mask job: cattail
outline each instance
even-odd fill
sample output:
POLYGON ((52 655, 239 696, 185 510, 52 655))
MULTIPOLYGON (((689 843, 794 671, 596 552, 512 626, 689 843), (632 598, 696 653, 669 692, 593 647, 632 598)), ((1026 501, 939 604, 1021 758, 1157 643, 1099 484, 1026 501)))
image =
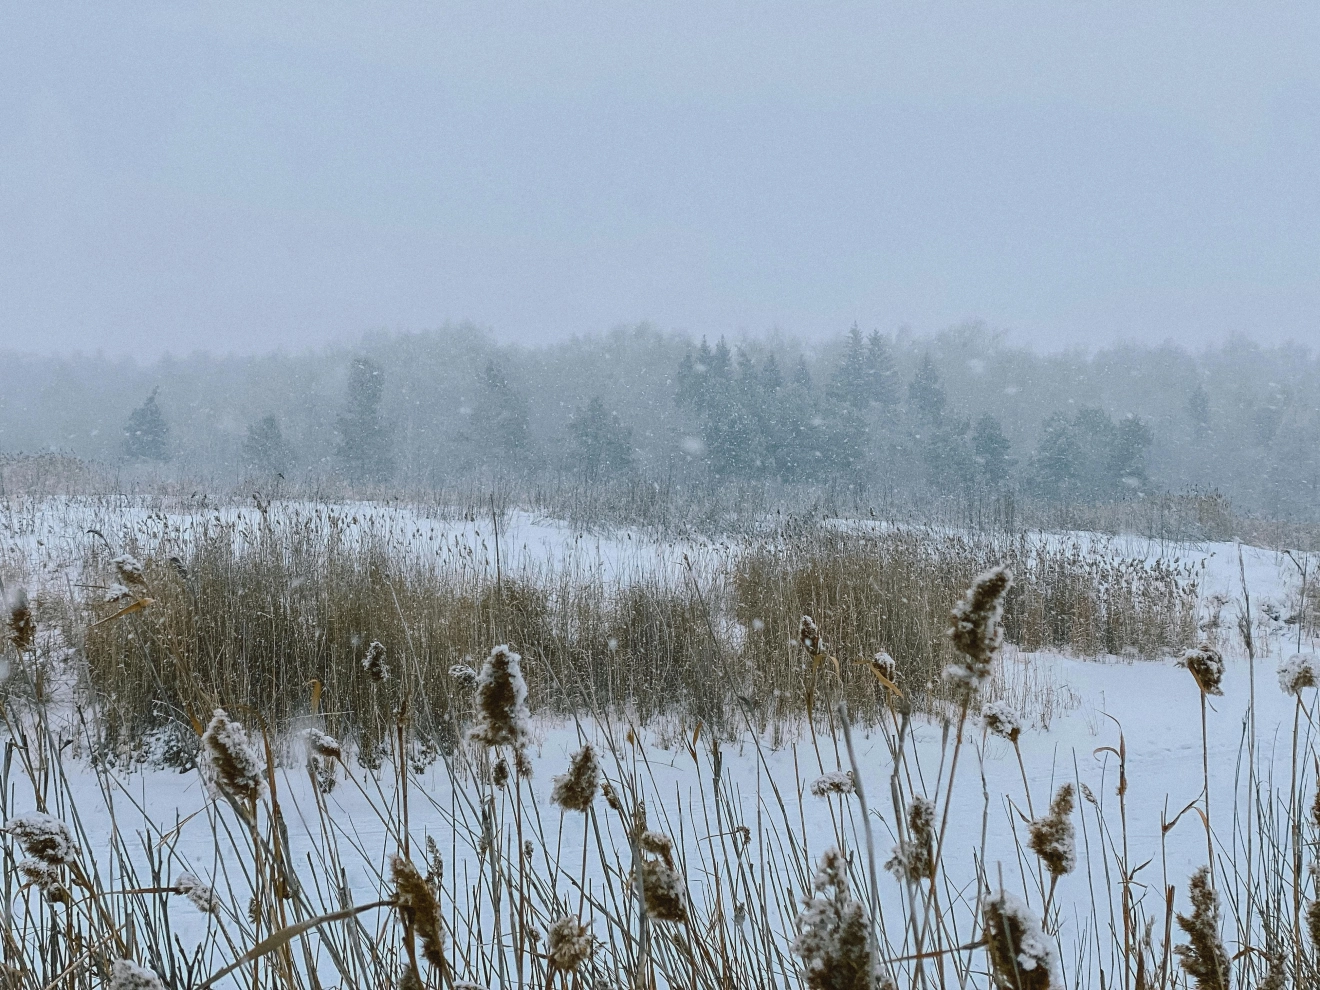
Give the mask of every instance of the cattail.
POLYGON ((896 683, 897 677, 897 664, 893 657, 886 651, 880 651, 874 655, 870 663, 871 669, 891 683, 896 683))
MULTIPOLYGON (((1306 915, 1308 933, 1314 950, 1320 951, 1320 900, 1313 900, 1308 905, 1306 915)), ((1317 871, 1316 865, 1312 864, 1311 871, 1313 881, 1320 878, 1320 871, 1317 871)))
POLYGON ((444 960, 444 939, 439 904, 431 887, 412 864, 408 860, 396 855, 391 859, 391 877, 395 887, 395 902, 405 925, 410 927, 421 940, 423 955, 431 966, 442 967, 444 960))
POLYGON ((818 629, 812 617, 804 614, 801 618, 798 634, 798 642, 808 654, 814 656, 822 652, 823 648, 818 629))
POLYGON ((613 810, 622 814, 622 803, 614 786, 609 780, 603 780, 601 784, 601 792, 608 806, 613 810))
POLYGON ((986 705, 982 708, 981 717, 986 729, 992 734, 996 735, 1016 744, 1020 736, 1022 729, 1021 723, 1010 705, 1005 701, 997 701, 986 705))
POLYGON ((145 578, 142 564, 133 555, 125 554, 111 560, 111 564, 115 571, 118 582, 129 588, 145 588, 145 578))
POLYGON ((1223 692, 1221 685, 1225 670, 1223 658, 1219 651, 1208 644, 1202 644, 1197 647, 1186 651, 1178 663, 1188 669, 1192 674, 1202 692, 1207 695, 1222 696, 1223 692))
POLYGON ((1053 990, 1061 986, 1054 946, 1042 929, 1039 921, 1031 912, 1025 903, 1011 893, 1002 890, 985 898, 982 905, 987 953, 994 984, 1001 990, 1053 990))
POLYGON ((847 881, 847 864, 844 855, 836 848, 829 848, 823 854, 812 882, 812 893, 803 897, 802 908, 796 919, 796 934, 791 949, 803 962, 805 984, 813 990, 870 990, 875 984, 875 962, 871 952, 869 924, 862 904, 852 897, 847 881))
POLYGON ((108 604, 116 603, 128 600, 135 597, 132 591, 124 585, 114 581, 106 590, 104 596, 104 601, 108 604))
POLYGON ((855 792, 855 786, 852 771, 833 771, 825 774, 815 779, 810 786, 811 793, 817 797, 825 797, 831 794, 851 794, 855 792))
POLYGON ((440 891, 443 885, 444 867, 443 862, 438 845, 432 836, 427 834, 425 844, 427 859, 427 867, 426 882, 438 899, 440 891))
POLYGON ((175 878, 174 891, 184 896, 201 912, 205 914, 218 914, 220 903, 211 886, 204 883, 195 875, 186 871, 175 878))
POLYGON ((68 827, 58 819, 40 812, 31 812, 6 821, 5 830, 17 838, 27 856, 55 867, 73 865, 80 851, 74 843, 68 827))
POLYGON ((478 681, 478 673, 467 663, 458 663, 449 668, 449 674, 461 688, 468 689, 476 685, 478 681))
POLYGON ((342 748, 339 742, 333 737, 316 728, 312 727, 307 730, 306 737, 309 749, 318 756, 332 760, 342 758, 342 748))
POLYGON ((252 807, 265 791, 264 770, 260 759, 250 743, 246 732, 241 725, 231 720, 224 709, 216 709, 202 737, 202 767, 210 786, 220 791, 242 808, 252 807))
POLYGON ((519 778, 530 780, 534 774, 534 768, 529 755, 525 746, 520 746, 515 749, 515 768, 519 778))
POLYGON ((1281 689, 1287 694, 1298 695, 1304 689, 1317 687, 1320 683, 1320 667, 1315 656, 1311 654, 1298 654, 1281 664, 1278 670, 1278 677, 1281 689))
POLYGON ((1012 583, 1012 575, 1006 567, 999 566, 977 576, 966 594, 953 608, 951 614, 952 623, 948 631, 952 644, 961 656, 945 668, 944 676, 956 695, 967 701, 989 679, 992 661, 1003 643, 1002 616, 1003 600, 1012 583))
POLYGON ((643 858, 641 869, 642 884, 644 891, 645 909, 649 918, 659 921, 683 922, 688 919, 683 880, 674 865, 663 860, 643 858))
POLYGON ((38 888, 48 903, 69 903, 71 897, 64 884, 62 870, 58 865, 34 858, 26 858, 16 863, 16 869, 26 882, 38 888))
POLYGON ((1074 784, 1065 782, 1056 792, 1047 815, 1030 823, 1029 828, 1029 846, 1041 859, 1051 876, 1056 879, 1071 872, 1076 864, 1076 851, 1074 827, 1071 818, 1074 807, 1074 784))
POLYGON ((908 837, 906 845, 894 846, 892 857, 884 867, 899 879, 912 883, 933 878, 935 871, 934 851, 935 831, 935 805, 921 795, 914 795, 908 808, 908 837))
POLYGON ((386 649, 379 641, 372 641, 362 661, 363 668, 374 682, 382 682, 388 679, 390 675, 386 662, 386 649))
POLYGON ((590 744, 586 744, 572 757, 567 773, 552 778, 551 801, 567 811, 587 812, 599 788, 600 770, 597 758, 590 744))
POLYGON ((594 941, 588 928, 580 923, 576 917, 566 914, 554 922, 548 931, 547 946, 547 955, 554 968, 563 973, 573 972, 584 962, 588 960, 594 951, 594 941))
POLYGON ((492 782, 495 787, 502 789, 507 787, 511 774, 511 770, 507 760, 502 757, 494 764, 492 771, 492 782))
POLYGON ((163 984, 159 977, 152 971, 144 968, 127 959, 117 959, 112 963, 109 990, 164 990, 163 984))
POLYGON ((477 708, 476 723, 469 735, 475 741, 491 747, 506 745, 521 749, 530 735, 528 726, 530 715, 527 705, 527 687, 521 671, 521 657, 503 644, 494 648, 483 665, 478 681, 476 702, 477 708))
POLYGON ((31 648, 35 640, 36 626, 27 593, 23 588, 19 587, 13 593, 9 602, 8 627, 9 638, 16 651, 22 653, 31 648))
POLYGON ((1189 894, 1194 909, 1190 917, 1180 914, 1176 917, 1178 925, 1188 937, 1188 944, 1175 947, 1181 966, 1199 990, 1228 990, 1230 983, 1230 961, 1220 936, 1220 905, 1218 896, 1211 885, 1209 867, 1201 867, 1190 877, 1189 894))

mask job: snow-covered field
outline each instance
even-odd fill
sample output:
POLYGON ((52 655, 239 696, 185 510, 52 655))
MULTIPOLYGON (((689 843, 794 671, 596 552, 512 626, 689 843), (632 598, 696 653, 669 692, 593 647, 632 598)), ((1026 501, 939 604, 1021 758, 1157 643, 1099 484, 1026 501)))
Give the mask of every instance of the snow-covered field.
MULTIPOLYGON (((1080 866, 1060 881, 1052 903, 1065 985, 1097 986, 1101 968, 1113 974, 1122 921, 1114 873, 1118 859, 1141 868, 1131 889, 1150 917, 1163 919, 1163 889, 1173 884, 1182 911, 1187 877, 1208 858, 1200 812, 1170 821, 1202 795, 1201 694, 1190 672, 1170 660, 1138 662, 1019 653, 1009 646, 1000 662, 1009 697, 1030 698, 1043 683, 1061 703, 1020 737, 1022 769, 1012 746, 970 722, 951 795, 948 791, 954 719, 919 718, 912 727, 901 772, 906 789, 930 796, 949 817, 945 852, 951 901, 974 897, 977 875, 1041 903, 1030 863, 1020 855, 1028 806, 1039 816, 1060 784, 1073 781, 1095 800, 1080 799, 1075 817, 1080 866), (1125 762, 1124 835, 1120 835, 1119 753, 1125 762)), ((652 825, 675 838, 694 903, 716 899, 713 882, 721 867, 714 853, 737 821, 751 829, 745 862, 762 864, 787 842, 811 862, 837 841, 862 849, 854 798, 812 796, 811 781, 850 764, 837 734, 816 736, 800 726, 720 742, 716 748, 681 720, 645 727, 537 721, 530 753, 536 774, 520 785, 521 816, 539 873, 575 905, 587 819, 550 804, 551 783, 586 737, 597 745, 606 777, 633 784, 646 800, 652 825), (727 805, 720 834, 714 834, 708 801, 716 766, 727 805)), ((1246 868, 1246 842, 1258 858, 1265 831, 1246 818, 1249 744, 1271 807, 1290 798, 1294 719, 1300 715, 1301 753, 1312 753, 1314 691, 1303 694, 1304 708, 1279 688, 1277 666, 1297 651, 1296 628, 1281 621, 1298 588, 1293 562, 1271 551, 1243 548, 1228 544, 1174 545, 1063 534, 1042 538, 1080 541, 1140 559, 1204 559, 1207 630, 1224 648, 1227 664, 1222 696, 1210 697, 1206 718, 1210 822, 1221 863, 1246 868), (1256 659, 1250 664, 1237 629, 1244 577, 1252 598, 1256 659)), ((221 887, 235 853, 213 824, 235 816, 212 800, 198 771, 96 769, 73 758, 64 764, 69 792, 86 836, 135 835, 164 852, 165 877, 188 870, 221 887)), ((375 774, 346 759, 333 793, 318 795, 296 736, 288 740, 276 784, 294 864, 342 862, 346 896, 358 904, 384 896, 389 857, 399 846, 400 794, 389 764, 375 774)), ((263 524, 257 508, 154 511, 99 502, 13 509, 0 515, 0 563, 34 583, 70 581, 90 528, 117 547, 185 540, 208 527, 230 526, 238 539, 263 524)), ((569 568, 615 581, 643 570, 679 577, 684 554, 703 566, 720 560, 728 546, 653 542, 632 531, 585 535, 554 521, 514 512, 500 529, 501 568, 569 568)), ((408 507, 299 505, 272 508, 290 522, 378 541, 421 559, 468 559, 474 567, 494 567, 495 541, 490 520, 449 519, 408 507)), ((459 891, 479 882, 482 817, 465 758, 442 757, 408 774, 408 826, 414 844, 434 838, 459 891)), ((871 809, 881 864, 895 843, 891 779, 896 771, 892 727, 855 730, 856 756, 871 809)), ((881 915, 893 945, 904 944, 905 889, 893 876, 879 876, 881 915)), ((173 930, 185 946, 197 942, 218 921, 183 908, 172 908, 173 930)), ((14 764, 9 775, 5 815, 32 810, 35 795, 14 764)), ((598 798, 597 822, 612 849, 629 849, 622 823, 598 798)), ((781 889, 771 926, 788 945, 794 903, 781 889)), ((595 898, 610 881, 597 847, 584 872, 595 898)), ((361 920, 385 933, 392 921, 383 910, 361 920)), ((478 968, 465 977, 493 987, 500 974, 478 968)), ((333 983, 334 966, 316 949, 317 968, 333 983)), ((859 890, 866 890, 864 854, 854 861, 859 890)), ((1309 796, 1315 783, 1305 758, 1299 767, 1309 796)), ((445 908, 457 923, 463 914, 453 893, 445 908)), ((94 861, 109 859, 98 845, 84 851, 94 861)), ((972 975, 969 985, 986 986, 984 974, 972 975)), ((233 958, 222 945, 213 960, 233 958)))

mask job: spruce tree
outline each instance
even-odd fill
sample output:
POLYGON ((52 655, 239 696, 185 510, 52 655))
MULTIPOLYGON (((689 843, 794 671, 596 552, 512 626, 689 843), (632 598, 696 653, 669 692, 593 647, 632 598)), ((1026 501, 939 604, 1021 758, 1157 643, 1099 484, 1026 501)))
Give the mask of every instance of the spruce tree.
POLYGON ((274 415, 268 415, 249 425, 243 445, 243 461, 249 469, 257 474, 271 476, 283 474, 287 468, 289 453, 278 422, 274 415))
POLYGON ((573 460, 588 481, 593 481, 602 475, 624 473, 632 467, 632 430, 623 424, 616 413, 608 412, 599 396, 593 396, 585 408, 580 407, 575 410, 569 426, 573 460))
POLYGON ((169 428, 156 401, 158 389, 153 389, 145 401, 132 412, 124 428, 124 453, 130 459, 163 462, 169 459, 168 442, 169 428))
POLYGON ((1008 455, 1011 444, 1005 436, 998 420, 993 415, 986 413, 978 419, 971 441, 972 453, 978 474, 982 480, 992 485, 1002 484, 1007 478, 1010 464, 1008 455))
POLYGON ((393 475, 394 464, 392 456, 390 431, 380 412, 384 386, 383 370, 373 361, 363 357, 354 360, 350 368, 344 412, 338 416, 336 426, 339 437, 337 453, 347 477, 354 482, 383 482, 393 475))
POLYGON ((938 423, 942 418, 947 400, 944 388, 930 355, 926 354, 909 387, 909 403, 912 410, 917 416, 929 423, 938 423))

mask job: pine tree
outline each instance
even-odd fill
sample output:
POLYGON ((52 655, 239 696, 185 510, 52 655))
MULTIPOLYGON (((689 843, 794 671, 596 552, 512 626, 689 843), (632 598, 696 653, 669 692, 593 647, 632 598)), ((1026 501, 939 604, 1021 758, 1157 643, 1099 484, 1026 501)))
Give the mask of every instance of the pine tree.
POLYGON ((249 425, 243 445, 243 459, 248 468, 257 474, 271 476, 284 474, 289 458, 289 452, 275 415, 268 415, 249 425))
POLYGON ((834 376, 833 384, 838 400, 853 408, 864 408, 872 401, 871 388, 872 384, 867 365, 865 343, 859 327, 855 322, 849 332, 846 343, 844 357, 834 376))
POLYGON ((971 441, 972 454, 979 477, 992 485, 999 485, 1007 479, 1010 463, 1008 455, 1011 446, 1004 434, 998 420, 992 415, 987 413, 981 416, 976 425, 971 441))
POLYGON ((614 474, 628 471, 632 465, 631 429, 623 424, 616 413, 608 412, 599 396, 593 396, 585 408, 580 407, 575 410, 569 426, 574 461, 588 481, 593 481, 603 474, 614 474))
POLYGON ((364 357, 355 359, 350 368, 344 412, 338 416, 336 428, 339 435, 337 454, 349 479, 358 482, 378 482, 387 480, 394 474, 390 431, 380 412, 384 383, 383 372, 374 361, 364 357))
POLYGON ((168 443, 169 427, 156 401, 158 389, 153 389, 142 405, 133 410, 124 428, 124 453, 130 459, 163 462, 169 459, 168 443))
POLYGON ((478 405, 477 435, 486 455, 496 455, 509 466, 525 463, 531 454, 528 403, 521 393, 512 386, 498 366, 490 360, 481 377, 481 395, 478 405))
POLYGON ((1210 434, 1210 414, 1208 393, 1199 381, 1187 400, 1187 411, 1193 427, 1194 434, 1199 440, 1210 434))
POLYGON ((938 423, 943 415, 947 399, 940 377, 931 359, 930 354, 926 354, 909 387, 909 403, 912 410, 917 416, 929 423, 938 423))
POLYGON ((870 401, 886 410, 892 409, 898 402, 898 375, 887 339, 876 329, 868 336, 865 369, 867 381, 867 391, 870 401))

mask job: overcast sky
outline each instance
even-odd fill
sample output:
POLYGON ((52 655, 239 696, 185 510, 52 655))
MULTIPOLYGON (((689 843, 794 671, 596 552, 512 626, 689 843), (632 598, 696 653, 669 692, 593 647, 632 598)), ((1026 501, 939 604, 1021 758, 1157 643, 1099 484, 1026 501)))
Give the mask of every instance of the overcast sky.
POLYGON ((648 319, 662 327, 712 334, 781 329, 807 338, 861 326, 932 330, 973 317, 1044 345, 1145 338, 1203 342, 1235 333, 1320 344, 1320 5, 1072 2, 772 3, 466 3, 127 4, 12 3, 0 10, 0 346, 40 352, 293 349, 374 329, 416 330, 469 319, 510 340, 533 342, 648 319))

